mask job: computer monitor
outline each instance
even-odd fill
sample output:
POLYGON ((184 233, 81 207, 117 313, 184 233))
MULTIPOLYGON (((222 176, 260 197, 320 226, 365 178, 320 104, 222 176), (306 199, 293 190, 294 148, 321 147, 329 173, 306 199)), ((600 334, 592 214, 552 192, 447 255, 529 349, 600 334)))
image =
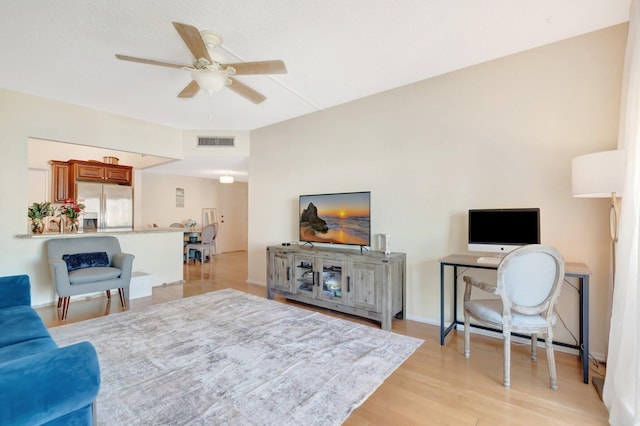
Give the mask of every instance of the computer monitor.
POLYGON ((468 251, 507 253, 519 247, 529 244, 540 244, 540 208, 515 208, 513 209, 473 209, 468 211, 468 251))

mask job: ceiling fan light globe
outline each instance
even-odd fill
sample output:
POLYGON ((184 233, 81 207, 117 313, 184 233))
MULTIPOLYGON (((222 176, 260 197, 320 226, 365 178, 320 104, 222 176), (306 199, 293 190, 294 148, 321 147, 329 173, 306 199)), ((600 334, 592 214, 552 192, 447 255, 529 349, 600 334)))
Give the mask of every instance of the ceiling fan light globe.
POLYGON ((197 82, 198 86, 203 90, 208 92, 210 94, 220 91, 224 86, 228 84, 226 75, 222 73, 213 70, 203 69, 195 69, 191 71, 191 76, 193 80, 197 82))

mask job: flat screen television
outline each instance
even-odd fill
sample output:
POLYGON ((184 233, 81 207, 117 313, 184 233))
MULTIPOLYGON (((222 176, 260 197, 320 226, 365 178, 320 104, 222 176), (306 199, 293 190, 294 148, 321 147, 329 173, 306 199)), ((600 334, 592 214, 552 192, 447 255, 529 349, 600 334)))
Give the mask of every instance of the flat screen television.
POLYGON ((351 192, 343 193, 308 195, 300 195, 299 200, 299 237, 302 242, 339 244, 365 246, 370 246, 371 235, 370 224, 370 192, 351 192))
POLYGON ((540 208, 517 208, 515 209, 474 209, 468 211, 468 251, 494 252, 506 253, 527 244, 540 244, 540 208))

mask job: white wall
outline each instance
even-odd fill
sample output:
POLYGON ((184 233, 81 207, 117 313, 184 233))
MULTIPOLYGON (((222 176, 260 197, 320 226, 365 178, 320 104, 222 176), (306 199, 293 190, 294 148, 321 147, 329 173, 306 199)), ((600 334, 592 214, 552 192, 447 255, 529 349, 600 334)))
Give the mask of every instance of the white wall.
POLYGON ((217 245, 219 252, 247 250, 247 230, 248 226, 247 211, 247 200, 248 196, 246 183, 238 182, 231 184, 220 184, 216 179, 210 179, 142 172, 141 183, 144 190, 138 192, 141 202, 142 217, 141 222, 143 227, 150 227, 154 223, 161 227, 168 227, 171 223, 178 222, 184 223, 189 219, 193 219, 202 225, 202 208, 216 208, 219 225, 217 245), (184 189, 185 207, 176 207, 175 191, 177 187, 184 189))
POLYGON ((215 153, 215 155, 242 155, 247 156, 250 152, 250 133, 247 131, 232 131, 210 130, 204 129, 202 130, 187 130, 183 131, 183 150, 185 155, 195 154, 204 155, 211 153, 215 153), (204 137, 234 137, 235 147, 201 147, 197 146, 197 138, 201 136, 204 137))
MULTIPOLYGON (((408 317, 430 322, 439 322, 439 257, 466 251, 466 210, 473 208, 541 207, 542 243, 559 247, 568 261, 586 262, 594 273, 591 280, 591 352, 605 353, 607 328, 605 324, 608 268, 608 201, 571 198, 571 159, 582 154, 616 147, 622 67, 627 27, 622 25, 451 73, 251 132, 249 204, 249 281, 265 284, 266 278, 265 246, 297 239, 297 196, 301 194, 371 190, 372 200, 372 232, 390 234, 393 251, 407 252, 408 317)), ((577 334, 577 293, 566 285, 559 308, 572 331, 577 334)), ((556 326, 559 339, 573 343, 567 332, 556 326)))
POLYGON ((190 219, 196 220, 200 226, 202 222, 202 209, 218 206, 218 185, 216 180, 191 177, 142 172, 141 176, 144 189, 141 193, 142 227, 148 227, 155 223, 160 227, 167 227, 172 223, 177 222, 184 223, 190 219), (176 207, 176 188, 184 188, 184 207, 176 207))
MULTIPOLYGON (((179 159, 182 155, 181 131, 158 125, 144 122, 72 105, 0 89, 0 141, 2 148, 0 159, 0 191, 5 201, 0 211, 0 245, 3 249, 0 259, 0 275, 28 274, 32 281, 32 303, 39 304, 50 302, 53 289, 44 250, 43 239, 33 238, 22 239, 14 236, 26 233, 28 194, 28 138, 32 137, 143 153, 179 159)), ((139 243, 140 236, 131 236, 132 244, 121 244, 136 255, 138 260, 134 262, 134 270, 140 267, 149 268, 156 262, 162 265, 151 271, 154 285, 182 280, 182 265, 179 252, 175 256, 171 250, 161 250, 164 244, 156 245, 160 253, 150 250, 143 254, 144 244, 139 243), (167 260, 161 253, 174 257, 175 261, 167 260)), ((181 234, 169 233, 180 241, 181 234)), ((177 243, 177 250, 181 250, 181 245, 177 243)))

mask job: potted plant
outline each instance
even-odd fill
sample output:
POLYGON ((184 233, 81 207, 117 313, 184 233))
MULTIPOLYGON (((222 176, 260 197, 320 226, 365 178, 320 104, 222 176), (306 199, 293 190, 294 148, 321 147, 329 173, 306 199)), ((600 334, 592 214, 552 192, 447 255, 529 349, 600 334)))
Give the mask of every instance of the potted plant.
POLYGON ((76 232, 78 229, 78 219, 80 215, 85 208, 85 204, 79 203, 73 199, 65 199, 63 205, 59 207, 60 216, 65 215, 69 222, 69 232, 76 232))
POLYGON ((52 215, 53 209, 50 202, 46 202, 40 203, 35 202, 30 206, 28 208, 28 216, 31 220, 31 229, 33 233, 41 233, 44 231, 44 227, 43 218, 47 217, 52 215))

